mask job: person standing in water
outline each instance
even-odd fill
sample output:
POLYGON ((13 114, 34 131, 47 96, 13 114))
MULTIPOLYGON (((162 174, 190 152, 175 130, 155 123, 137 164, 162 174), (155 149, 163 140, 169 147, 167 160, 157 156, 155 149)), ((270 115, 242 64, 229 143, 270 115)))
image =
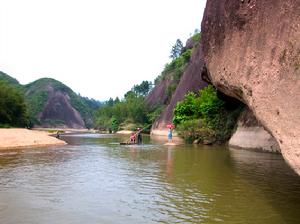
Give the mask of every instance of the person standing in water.
POLYGON ((169 128, 168 133, 168 140, 170 144, 172 141, 172 128, 169 128))
POLYGON ((137 133, 137 143, 140 144, 142 143, 142 139, 141 130, 142 132, 141 128, 136 129, 138 130, 137 133))
POLYGON ((136 137, 135 133, 132 132, 130 138, 130 143, 134 144, 135 142, 136 144, 136 137))

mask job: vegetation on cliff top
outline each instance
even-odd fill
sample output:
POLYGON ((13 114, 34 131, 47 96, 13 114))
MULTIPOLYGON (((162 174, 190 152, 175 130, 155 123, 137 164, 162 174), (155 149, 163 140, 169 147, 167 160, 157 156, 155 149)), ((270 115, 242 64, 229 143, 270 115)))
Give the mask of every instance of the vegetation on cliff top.
POLYGON ((190 60, 192 53, 194 49, 197 45, 200 39, 200 35, 199 31, 196 30, 194 34, 194 35, 187 41, 192 43, 191 45, 187 46, 183 46, 182 42, 178 39, 172 48, 171 52, 170 57, 172 61, 166 64, 163 70, 159 76, 155 79, 154 83, 157 84, 166 79, 171 81, 168 87, 167 88, 165 93, 168 97, 168 101, 170 100, 178 85, 186 67, 190 60))

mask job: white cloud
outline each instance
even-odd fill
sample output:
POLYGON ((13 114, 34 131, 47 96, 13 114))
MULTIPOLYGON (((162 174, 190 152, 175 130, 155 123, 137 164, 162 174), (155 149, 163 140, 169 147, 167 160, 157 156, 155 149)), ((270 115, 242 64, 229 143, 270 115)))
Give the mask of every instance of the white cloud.
POLYGON ((51 77, 63 82, 82 95, 102 100, 118 96, 120 97, 135 84, 139 83, 143 80, 153 80, 161 71, 168 58, 171 47, 178 37, 185 41, 195 29, 199 29, 206 0, 129 0, 125 1, 119 0, 111 0, 107 1, 93 0, 0 0, 0 69, 15 77, 23 84, 42 77, 51 77))

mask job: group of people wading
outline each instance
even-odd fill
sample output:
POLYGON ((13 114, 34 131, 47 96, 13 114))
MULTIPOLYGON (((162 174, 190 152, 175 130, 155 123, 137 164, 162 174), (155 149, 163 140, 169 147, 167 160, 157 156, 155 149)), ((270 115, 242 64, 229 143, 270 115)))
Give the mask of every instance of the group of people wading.
POLYGON ((142 133, 141 135, 142 129, 140 128, 138 128, 136 133, 132 132, 130 138, 130 143, 134 144, 138 143, 136 144, 141 144, 142 142, 142 133))

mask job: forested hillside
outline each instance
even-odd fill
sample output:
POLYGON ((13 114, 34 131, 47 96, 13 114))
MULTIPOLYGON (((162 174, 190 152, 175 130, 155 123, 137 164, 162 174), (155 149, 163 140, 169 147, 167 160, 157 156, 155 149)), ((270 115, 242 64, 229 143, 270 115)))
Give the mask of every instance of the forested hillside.
POLYGON ((83 128, 85 127, 89 128, 93 127, 94 121, 94 115, 100 104, 100 102, 95 100, 80 96, 74 92, 71 88, 56 80, 48 78, 42 78, 26 85, 20 85, 18 81, 10 76, 0 71, 0 80, 7 93, 1 97, 2 101, 8 100, 8 97, 16 96, 18 91, 19 96, 24 99, 24 112, 26 119, 21 122, 15 122, 16 118, 12 118, 11 121, 4 119, 4 114, 9 112, 9 108, 6 104, 1 107, 2 113, 0 122, 2 125, 23 126, 57 127, 83 128))

